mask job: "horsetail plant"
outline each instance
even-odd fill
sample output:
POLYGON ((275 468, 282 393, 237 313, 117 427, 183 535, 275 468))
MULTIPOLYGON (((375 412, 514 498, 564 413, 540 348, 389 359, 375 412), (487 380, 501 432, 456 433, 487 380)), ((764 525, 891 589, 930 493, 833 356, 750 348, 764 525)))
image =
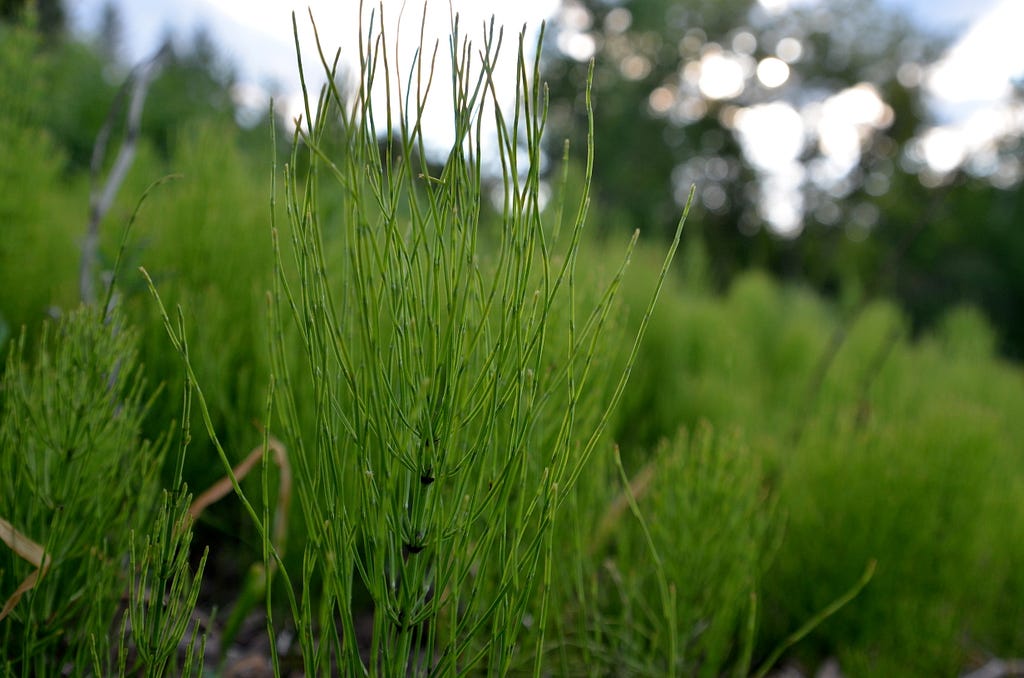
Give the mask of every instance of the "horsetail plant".
MULTIPOLYGON (((490 23, 478 52, 453 19, 450 45, 455 139, 440 171, 429 164, 423 116, 435 69, 437 46, 428 64, 420 47, 405 87, 393 80, 385 32, 372 24, 360 37, 360 82, 352 102, 336 86, 338 56, 330 64, 316 41, 327 82, 315 100, 309 95, 293 16, 306 115, 295 123, 291 160, 284 166, 285 238, 276 222, 276 167, 271 207, 276 273, 271 299, 272 399, 294 472, 293 485, 308 535, 300 578, 293 580, 270 537, 269 513, 261 516, 238 484, 213 429, 201 388, 196 399, 236 492, 263 537, 268 570, 280 569, 308 675, 452 675, 473 672, 504 674, 523 665, 523 647, 534 648, 534 674, 542 670, 556 518, 596 449, 627 379, 658 292, 653 295, 620 375, 612 380, 594 362, 609 353, 608 319, 637 235, 631 241, 621 265, 603 291, 577 290, 576 263, 586 218, 594 154, 589 81, 586 98, 590 128, 584 189, 565 229, 543 209, 540 166, 547 100, 538 75, 539 45, 531 62, 520 34, 514 113, 504 115, 494 71, 504 34, 490 23), (501 173, 498 223, 488 228, 483 150, 485 121, 492 109, 501 173), (386 94, 383 119, 370 100, 378 84, 386 94), (359 639, 355 628, 370 615, 370 639, 359 639), (326 196, 338 208, 328 211, 320 200, 326 196), (357 598, 369 595, 370 609, 357 598)), ((182 328, 163 311, 165 324, 193 379, 182 328)), ((679 241, 685 211, 659 277, 660 288, 679 241)), ((268 617, 273 613, 268 580, 268 617)))
MULTIPOLYGON (((385 33, 372 27, 360 39, 360 85, 351 103, 336 86, 337 56, 332 66, 319 52, 328 82, 314 103, 305 91, 306 119, 296 121, 291 162, 283 170, 290 261, 274 227, 278 272, 273 299, 273 348, 281 425, 294 462, 296 491, 310 535, 302 578, 304 590, 321 580, 319 601, 303 596, 298 621, 308 673, 456 675, 472 670, 506 674, 526 634, 533 634, 539 675, 544 642, 554 520, 599 442, 635 356, 638 336, 625 368, 605 403, 587 397, 598 376, 594 365, 621 277, 637 236, 612 281, 585 315, 577 308, 576 263, 587 211, 594 151, 588 143, 585 188, 563 239, 543 216, 540 169, 547 100, 539 78, 539 45, 530 67, 523 33, 519 40, 515 107, 511 120, 502 112, 494 70, 504 36, 490 23, 479 52, 462 37, 455 17, 450 41, 455 139, 439 173, 427 161, 423 114, 433 79, 437 46, 428 65, 421 45, 404 90, 392 77, 385 33), (492 232, 484 227, 484 120, 492 107, 501 171, 501 218, 492 232), (357 641, 355 590, 366 589, 373 602, 372 638, 368 649, 357 641), (304 357, 305 374, 295 374, 287 355, 286 315, 294 321, 304 357), (325 190, 340 193, 341 213, 327 218, 319 200, 325 190), (381 78, 387 104, 383 121, 370 100, 381 78), (489 259, 477 244, 491 238, 489 259), (405 111, 393 118, 393 100, 405 111)), ((678 244, 682 219, 662 270, 662 280, 678 244)), ((586 98, 592 142, 593 122, 588 81, 586 98)))
POLYGON ((0 596, 8 599, 0 616, 0 656, 4 656, 3 675, 58 675, 65 668, 82 675, 99 659, 110 658, 110 635, 125 588, 121 559, 128 551, 133 530, 146 529, 153 515, 166 440, 153 443, 140 438, 141 421, 151 403, 135 362, 134 335, 115 312, 103 317, 95 307, 84 307, 46 328, 31 367, 26 364, 24 337, 11 353, 0 389, 0 478, 0 513, 6 546, 0 547, 0 596), (33 560, 24 545, 33 543, 38 557, 33 560))

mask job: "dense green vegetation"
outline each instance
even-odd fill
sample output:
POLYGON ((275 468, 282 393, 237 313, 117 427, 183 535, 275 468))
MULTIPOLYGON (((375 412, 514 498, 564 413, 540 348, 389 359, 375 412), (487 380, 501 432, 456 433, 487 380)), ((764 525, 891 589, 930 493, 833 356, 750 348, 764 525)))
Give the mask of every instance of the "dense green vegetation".
MULTIPOLYGON (((998 353, 1006 338, 973 306, 946 307, 923 332, 895 301, 834 300, 752 269, 736 274, 723 289, 705 241, 686 237, 649 317, 666 249, 652 239, 633 246, 622 231, 596 230, 575 217, 589 196, 586 142, 551 173, 556 197, 542 206, 535 163, 505 176, 505 205, 493 210, 471 141, 441 169, 423 161, 415 129, 395 130, 382 154, 357 105, 343 118, 329 92, 302 139, 240 131, 219 106, 179 101, 180 118, 151 119, 131 172, 102 228, 102 268, 120 264, 112 308, 77 308, 80 243, 88 218, 90 125, 100 126, 115 88, 102 86, 102 58, 81 44, 46 44, 30 29, 0 24, 0 71, 21 79, 0 93, 0 345, 6 358, 0 401, 0 602, 24 588, 0 620, 5 675, 198 674, 201 632, 220 642, 206 669, 217 670, 242 618, 265 610, 275 641, 268 650, 282 671, 400 674, 463 671, 573 675, 741 675, 757 671, 776 651, 810 670, 834 655, 846 675, 954 675, 991 657, 1024 654, 1024 436, 1022 371, 998 353), (271 456, 192 526, 187 500, 272 437, 281 439, 294 475, 289 486, 271 456), (55 112, 46 83, 74 64, 97 100, 72 96, 55 112), (874 565, 873 577, 858 595, 828 618, 816 617, 874 565), (204 628, 190 623, 194 606, 222 610, 204 628), (616 402, 618 378, 629 368, 629 382, 616 402), (45 547, 36 563, 24 538, 45 547), (632 341, 647 327, 634 362, 632 341), (137 210, 123 253, 121 235, 137 210)), ((542 101, 523 71, 521 134, 532 163, 539 158, 542 101)), ((468 121, 476 81, 466 76, 461 105, 468 121)))

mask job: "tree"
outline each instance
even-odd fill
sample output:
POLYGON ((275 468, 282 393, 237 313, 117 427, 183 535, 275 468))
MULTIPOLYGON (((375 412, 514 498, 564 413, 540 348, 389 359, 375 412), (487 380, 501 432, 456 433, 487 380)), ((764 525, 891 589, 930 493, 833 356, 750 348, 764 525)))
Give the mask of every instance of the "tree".
POLYGON ((1017 200, 1013 182, 1000 186, 963 168, 940 177, 916 158, 921 133, 931 124, 920 85, 920 73, 941 54, 945 42, 915 30, 906 20, 868 0, 842 0, 775 12, 752 0, 644 1, 570 0, 550 29, 544 69, 552 96, 548 153, 558 157, 563 137, 580 147, 586 134, 585 112, 578 93, 593 52, 597 150, 594 184, 603 228, 638 227, 646 234, 668 233, 691 184, 697 184, 697 209, 689 235, 705 243, 716 283, 725 284, 739 271, 755 265, 834 294, 897 296, 918 323, 928 323, 954 303, 980 304, 1001 327, 1005 348, 1024 347, 1024 322, 1007 310, 1023 303, 1024 272, 1008 258, 1024 244, 1024 234, 1012 227, 1007 207, 1017 200), (756 135, 783 138, 793 137, 789 146, 768 155, 751 141, 756 135))
POLYGON ((103 6, 101 10, 98 33, 94 44, 97 52, 110 64, 116 64, 120 62, 122 56, 121 51, 124 46, 124 28, 122 18, 117 7, 112 1, 108 0, 103 6))
POLYGON ((58 40, 62 38, 66 27, 66 13, 62 0, 0 0, 0 21, 10 23, 20 20, 28 16, 33 16, 38 26, 40 33, 51 40, 58 40))

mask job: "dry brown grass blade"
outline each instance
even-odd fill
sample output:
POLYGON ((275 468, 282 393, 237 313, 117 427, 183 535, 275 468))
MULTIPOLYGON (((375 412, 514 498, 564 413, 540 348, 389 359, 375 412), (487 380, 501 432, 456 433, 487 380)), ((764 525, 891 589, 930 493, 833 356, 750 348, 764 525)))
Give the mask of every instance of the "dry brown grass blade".
POLYGON ((20 557, 36 567, 19 585, 0 610, 0 620, 6 618, 18 603, 25 592, 31 590, 42 576, 48 571, 51 561, 50 557, 46 555, 44 547, 23 535, 4 519, 0 517, 0 539, 20 557))
MULTIPOLYGON (((629 507, 628 495, 624 490, 606 509, 597 527, 589 549, 589 554, 594 555, 602 549, 616 528, 622 516, 629 507)), ((630 481, 630 490, 633 496, 638 500, 644 496, 655 476, 657 469, 658 457, 646 464, 630 481)))
MULTIPOLYGON (((268 436, 267 445, 280 472, 277 510, 275 514, 274 531, 274 544, 279 547, 283 542, 286 525, 291 492, 291 474, 285 446, 273 436, 268 436)), ((205 509, 233 491, 231 477, 226 475, 197 497, 190 506, 189 513, 193 520, 197 519, 205 509)), ((241 481, 263 457, 264 445, 257 445, 232 471, 237 481, 241 481)))

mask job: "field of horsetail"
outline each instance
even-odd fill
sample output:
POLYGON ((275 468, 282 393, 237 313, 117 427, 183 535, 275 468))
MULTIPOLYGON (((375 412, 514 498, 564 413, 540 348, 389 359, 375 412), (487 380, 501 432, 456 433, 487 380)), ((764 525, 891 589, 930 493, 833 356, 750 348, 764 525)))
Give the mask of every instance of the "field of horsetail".
MULTIPOLYGON (((810 670, 833 658, 846 675, 955 675, 987 659, 1024 653, 1020 598, 1024 591, 1024 419, 1024 378, 995 351, 994 333, 978 311, 957 308, 928 333, 914 333, 899 307, 882 299, 852 309, 754 271, 715 291, 699 239, 687 238, 688 204, 670 243, 602 224, 589 181, 601 150, 592 143, 550 158, 543 145, 547 102, 534 46, 509 34, 466 32, 438 51, 452 85, 454 141, 446 154, 430 152, 419 120, 431 75, 425 66, 388 85, 402 112, 390 117, 370 92, 387 80, 386 41, 367 36, 357 83, 345 89, 330 52, 300 54, 310 86, 300 118, 271 117, 256 153, 230 120, 191 120, 164 150, 145 137, 99 229, 97 257, 83 266, 83 239, 97 179, 69 167, 70 142, 33 123, 48 100, 46 76, 61 63, 39 59, 31 32, 4 26, 0 71, 16 74, 19 96, 0 106, 0 321, 0 539, 0 645, 5 675, 233 675, 247 661, 274 675, 765 675, 783 665, 810 670), (515 105, 502 108, 492 72, 499 51, 518 55, 515 105), (99 292, 82 303, 83 269, 99 292)), ((584 82, 580 93, 589 116, 601 116, 584 82)))

